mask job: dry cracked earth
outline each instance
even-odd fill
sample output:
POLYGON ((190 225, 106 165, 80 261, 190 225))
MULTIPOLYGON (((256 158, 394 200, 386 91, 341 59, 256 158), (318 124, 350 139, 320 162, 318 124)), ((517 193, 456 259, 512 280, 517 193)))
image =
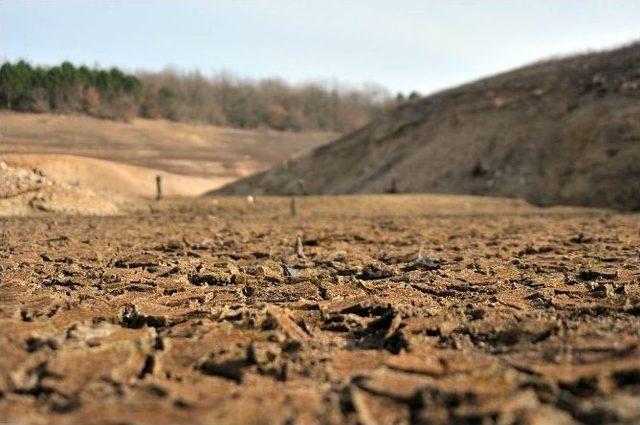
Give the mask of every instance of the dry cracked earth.
POLYGON ((376 212, 375 202, 369 198, 368 215, 349 214, 351 202, 340 203, 340 212, 323 200, 291 219, 286 200, 259 200, 255 206, 222 208, 224 201, 193 209, 187 206, 155 208, 152 213, 113 217, 41 216, 3 219, 0 402, 3 422, 18 424, 406 424, 507 424, 640 423, 640 216, 582 210, 560 211, 496 205, 493 211, 478 213, 466 203, 466 214, 405 213, 405 203, 396 205, 398 213, 376 212))

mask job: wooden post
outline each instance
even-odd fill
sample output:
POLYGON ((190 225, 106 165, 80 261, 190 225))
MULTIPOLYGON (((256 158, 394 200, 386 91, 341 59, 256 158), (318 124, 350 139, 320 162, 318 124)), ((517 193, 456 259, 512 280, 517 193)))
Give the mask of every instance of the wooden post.
POLYGON ((290 204, 290 208, 291 216, 294 217, 297 215, 297 201, 295 196, 292 196, 291 199, 290 204))
POLYGON ((298 187, 301 195, 304 196, 308 195, 307 194, 305 188, 305 183, 303 179, 298 179, 297 182, 298 187))
POLYGON ((391 194, 395 194, 398 193, 398 189, 397 178, 395 177, 393 177, 391 181, 391 184, 388 190, 387 189, 387 193, 391 194))
POLYGON ((162 197, 162 177, 159 175, 157 175, 156 178, 156 187, 157 191, 156 196, 156 200, 160 200, 162 197))

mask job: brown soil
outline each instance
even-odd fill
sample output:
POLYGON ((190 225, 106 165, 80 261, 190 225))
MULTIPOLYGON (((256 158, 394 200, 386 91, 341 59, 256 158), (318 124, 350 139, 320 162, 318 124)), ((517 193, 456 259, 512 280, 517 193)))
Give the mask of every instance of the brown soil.
POLYGON ((1 111, 0 122, 2 129, 2 154, 70 155, 94 158, 158 170, 169 173, 208 178, 236 179, 264 169, 335 138, 335 133, 307 132, 295 133, 264 130, 242 130, 204 125, 181 123, 159 120, 136 119, 129 123, 98 119, 85 116, 20 113, 1 111))
POLYGON ((439 93, 404 105, 392 113, 355 132, 299 158, 230 185, 216 192, 220 194, 287 194, 304 192, 318 194, 404 192, 452 193, 516 197, 541 205, 581 205, 640 210, 640 42, 620 49, 539 63, 439 93))
POLYGON ((5 157, 9 162, 0 161, 2 188, 0 199, 0 216, 28 215, 40 212, 52 212, 68 214, 97 215, 111 215, 119 212, 118 203, 113 198, 97 194, 89 188, 64 183, 50 179, 41 169, 19 166, 10 159, 5 157))
POLYGON ((15 168, 30 169, 34 170, 48 180, 57 184, 90 189, 112 199, 135 198, 154 198, 156 194, 156 176, 162 176, 162 184, 163 194, 167 196, 197 196, 232 180, 232 178, 213 177, 205 178, 188 176, 170 173, 159 170, 140 167, 115 162, 83 157, 66 155, 39 155, 35 154, 21 155, 11 155, 3 156, 6 163, 15 168))
POLYGON ((122 123, 82 116, 43 114, 25 114, 2 111, 0 115, 2 130, 2 190, 0 202, 0 215, 27 215, 43 211, 77 214, 108 215, 148 207, 140 200, 156 198, 156 176, 161 175, 163 195, 167 197, 182 196, 197 196, 220 187, 238 178, 261 170, 325 142, 333 137, 333 133, 293 133, 259 130, 240 130, 210 126, 137 119, 130 123, 122 123))
POLYGON ((152 213, 110 217, 46 216, 2 219, 0 412, 4 423, 245 424, 284 423, 309 424, 498 423, 503 424, 638 423, 640 419, 640 216, 581 209, 538 209, 516 201, 450 196, 299 197, 296 217, 290 217, 288 198, 258 198, 255 203, 233 198, 157 202, 152 213))

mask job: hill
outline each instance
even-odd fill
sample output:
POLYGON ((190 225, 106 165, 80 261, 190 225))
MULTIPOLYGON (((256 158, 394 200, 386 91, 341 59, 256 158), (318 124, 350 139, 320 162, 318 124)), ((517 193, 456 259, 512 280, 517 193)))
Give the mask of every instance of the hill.
POLYGON ((447 193, 519 197, 540 205, 564 204, 640 209, 640 54, 640 44, 636 43, 619 49, 542 62, 445 91, 402 105, 387 115, 354 132, 298 158, 216 190, 215 194, 290 194, 303 192, 318 194, 373 193, 385 191, 447 193))
POLYGON ((156 192, 156 175, 162 175, 163 195, 168 196, 197 196, 250 173, 262 170, 286 158, 308 150, 333 138, 335 134, 316 132, 297 133, 262 130, 242 130, 204 125, 197 125, 159 120, 136 119, 130 123, 115 122, 85 116, 19 113, 5 111, 0 114, 2 129, 2 189, 0 193, 0 215, 29 214, 40 211, 80 214, 114 214, 129 210, 146 199, 154 199, 156 192))
POLYGON ((181 197, 196 196, 230 181, 230 178, 196 177, 170 173, 164 171, 97 159, 70 155, 39 155, 35 154, 19 155, 4 155, 0 163, 2 182, 0 193, 0 216, 25 215, 40 212, 56 212, 70 214, 106 215, 122 213, 148 207, 147 200, 156 198, 156 175, 162 176, 162 192, 165 197, 181 197))
POLYGON ((82 156, 123 163, 167 172, 192 176, 231 180, 263 170, 287 158, 327 142, 336 136, 334 132, 286 132, 270 130, 245 130, 207 125, 181 123, 164 120, 136 119, 129 123, 110 121, 79 115, 34 114, 4 111, 0 113, 0 124, 2 128, 2 154, 46 154, 82 156))

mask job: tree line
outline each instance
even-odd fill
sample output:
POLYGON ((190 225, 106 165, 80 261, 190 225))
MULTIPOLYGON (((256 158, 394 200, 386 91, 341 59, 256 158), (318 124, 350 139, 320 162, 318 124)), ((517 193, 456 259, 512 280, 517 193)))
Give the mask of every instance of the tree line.
POLYGON ((309 83, 293 85, 276 78, 257 80, 245 79, 224 73, 209 77, 198 72, 182 73, 170 69, 158 72, 126 73, 116 68, 104 69, 76 66, 68 62, 53 67, 33 66, 25 61, 5 62, 0 69, 0 107, 18 111, 67 113, 80 113, 102 118, 129 120, 136 117, 153 118, 164 118, 176 121, 197 122, 240 128, 268 128, 293 131, 314 130, 343 132, 352 130, 375 118, 394 105, 401 97, 392 98, 386 89, 373 85, 354 88, 343 87, 335 83, 309 83))

